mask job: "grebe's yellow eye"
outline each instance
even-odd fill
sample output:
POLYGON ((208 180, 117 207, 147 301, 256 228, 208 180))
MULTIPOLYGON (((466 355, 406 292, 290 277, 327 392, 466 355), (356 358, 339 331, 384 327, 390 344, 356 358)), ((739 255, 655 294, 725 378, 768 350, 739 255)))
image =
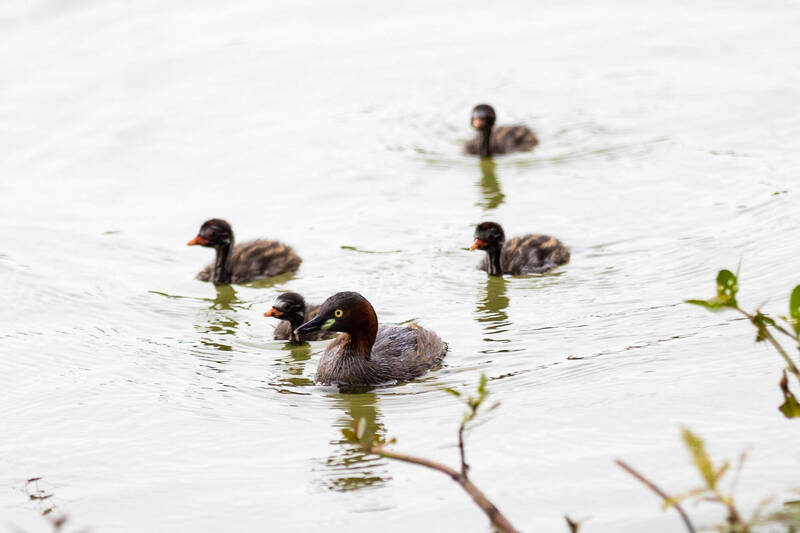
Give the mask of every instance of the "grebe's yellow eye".
POLYGON ((343 312, 341 309, 337 309, 336 311, 335 309, 334 316, 337 318, 339 318, 343 316, 343 312))

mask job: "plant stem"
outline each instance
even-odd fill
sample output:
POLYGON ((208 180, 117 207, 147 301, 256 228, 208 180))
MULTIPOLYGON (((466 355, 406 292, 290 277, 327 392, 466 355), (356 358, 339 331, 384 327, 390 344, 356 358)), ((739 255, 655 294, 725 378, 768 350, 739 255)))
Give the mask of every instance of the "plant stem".
POLYGON ((798 377, 800 377, 800 370, 770 332, 765 328, 764 330, 765 336, 781 355, 785 360, 791 372, 798 377))
POLYGON ((688 531, 691 533, 696 533, 694 527, 689 518, 678 502, 674 500, 656 485, 626 463, 621 460, 617 459, 616 463, 622 468, 649 488, 659 496, 667 503, 673 505, 676 510, 680 515, 684 522, 688 531))
POLYGON ((461 473, 464 478, 467 478, 467 474, 469 467, 465 460, 465 455, 464 442, 463 435, 467 421, 463 421, 459 428, 458 434, 459 448, 461 464, 461 473))
POLYGON ((780 332, 794 340, 796 342, 798 342, 798 336, 788 331, 783 327, 777 324, 773 326, 776 330, 780 332))
POLYGON ((749 533, 749 528, 742 520, 731 499, 725 497, 718 493, 717 494, 717 499, 726 506, 729 514, 728 519, 729 525, 734 528, 733 531, 744 533, 749 533))
POLYGON ((773 346, 785 360, 791 372, 800 378, 800 370, 766 327, 761 325, 756 322, 755 317, 737 306, 735 309, 737 310, 749 319, 752 324, 756 327, 773 346))
POLYGON ((444 473, 461 486, 472 498, 488 517, 492 525, 503 533, 519 533, 503 514, 499 510, 467 477, 465 473, 461 473, 443 464, 423 458, 398 453, 384 450, 382 446, 366 446, 365 451, 372 454, 422 466, 444 473))

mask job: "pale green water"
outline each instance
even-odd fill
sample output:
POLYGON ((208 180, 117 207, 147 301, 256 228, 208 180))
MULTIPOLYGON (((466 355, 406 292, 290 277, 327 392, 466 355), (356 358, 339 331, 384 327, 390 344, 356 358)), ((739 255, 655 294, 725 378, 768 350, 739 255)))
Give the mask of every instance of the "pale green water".
MULTIPOLYGON (((797 278, 797 212, 800 7, 796 2, 506 3, 411 2, 389 8, 376 3, 142 2, 8 2, 0 5, 0 242, 2 389, 0 420, 0 527, 50 530, 22 488, 27 477, 41 476, 75 531, 350 531, 488 531, 486 519, 450 479, 416 467, 363 456, 341 445, 340 429, 363 415, 405 451, 456 464, 455 433, 462 408, 438 388, 474 386, 483 371, 500 406, 468 438, 474 480, 523 531, 564 531, 562 514, 590 518, 583 532, 677 532, 682 526, 652 495, 612 464, 621 456, 676 493, 699 483, 677 438, 682 423, 704 436, 717 459, 752 449, 737 492, 746 509, 799 485, 798 427, 778 414, 780 359, 755 343, 748 324, 681 304, 686 297, 710 297, 716 270, 742 262, 741 303, 781 313, 797 278), (383 322, 417 321, 451 343, 444 367, 413 383, 348 397, 312 384, 321 344, 290 350, 270 338, 275 322, 262 316, 278 292, 295 289, 316 303, 338 290, 358 290, 371 300, 383 322), (192 279, 212 253, 184 245, 210 216, 230 219, 239 239, 278 238, 293 245, 305 260, 297 274, 260 287, 220 288, 192 279), (549 276, 487 280, 469 246, 474 225, 485 218, 502 222, 510 236, 528 232, 554 233, 571 247, 573 262, 549 276), (471 107, 482 100, 496 105, 500 123, 523 122, 535 128, 543 142, 533 153, 498 159, 490 166, 459 154, 471 107)), ((702 525, 721 517, 701 506, 690 510, 702 525)))

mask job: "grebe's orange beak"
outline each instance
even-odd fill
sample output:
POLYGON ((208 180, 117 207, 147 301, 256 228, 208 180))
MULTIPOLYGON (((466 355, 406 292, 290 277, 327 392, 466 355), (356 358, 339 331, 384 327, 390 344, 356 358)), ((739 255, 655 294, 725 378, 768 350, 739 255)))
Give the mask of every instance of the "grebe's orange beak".
POLYGON ((204 246, 210 243, 209 242, 208 240, 198 235, 191 240, 186 244, 189 246, 198 245, 202 245, 204 246))
POLYGON ((273 308, 264 313, 265 318, 266 317, 271 317, 280 318, 282 317, 284 313, 278 310, 273 307, 273 308))
POLYGON ((488 243, 480 239, 476 238, 473 244, 471 245, 470 250, 481 249, 487 248, 486 247, 488 243))

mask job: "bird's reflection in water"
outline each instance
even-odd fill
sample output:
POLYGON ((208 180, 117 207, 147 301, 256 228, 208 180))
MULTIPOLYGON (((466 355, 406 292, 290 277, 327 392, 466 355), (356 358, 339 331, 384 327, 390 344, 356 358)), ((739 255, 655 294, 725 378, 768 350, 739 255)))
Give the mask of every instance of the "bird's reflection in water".
MULTIPOLYGON (((203 347, 210 348, 218 352, 230 352, 233 348, 232 343, 237 332, 238 322, 234 317, 235 312, 242 302, 237 299, 236 292, 232 286, 225 284, 215 284, 216 298, 205 300, 211 303, 207 314, 208 322, 204 324, 197 324, 197 328, 202 334, 199 342, 203 347)), ((224 364, 230 361, 230 357, 223 357, 223 354, 217 353, 213 358, 216 362, 224 364)), ((210 355, 207 350, 201 350, 206 356, 210 355)))
POLYGON ((295 272, 286 272, 282 274, 268 278, 247 283, 246 286, 254 288, 271 288, 288 282, 295 277, 295 272))
POLYGON ((364 419, 366 423, 365 429, 366 435, 377 434, 385 439, 385 432, 377 406, 377 396, 373 393, 362 393, 360 394, 334 394, 330 396, 334 401, 334 406, 345 413, 333 425, 336 431, 337 437, 331 441, 333 452, 323 463, 323 475, 322 484, 331 491, 350 491, 383 484, 390 479, 386 466, 386 460, 373 455, 367 455, 364 451, 350 443, 342 436, 341 429, 352 428, 355 420, 364 419))
POLYGON ((496 165, 493 159, 489 158, 481 158, 480 162, 481 176, 480 183, 482 198, 476 205, 487 211, 492 210, 496 208, 503 203, 505 196, 502 192, 500 184, 495 173, 496 165))
POLYGON ((481 298, 478 302, 476 309, 476 321, 482 325, 484 332, 488 338, 484 340, 507 342, 507 340, 499 339, 491 336, 493 335, 507 331, 510 324, 506 310, 510 301, 506 294, 508 281, 502 276, 487 276, 485 282, 485 289, 482 291, 481 298))
POLYGON ((296 345, 287 342, 282 350, 288 352, 275 360, 274 365, 280 367, 278 374, 281 375, 273 385, 287 387, 297 387, 310 386, 314 384, 313 380, 308 378, 303 375, 306 363, 310 359, 312 351, 311 346, 307 343, 296 345))

